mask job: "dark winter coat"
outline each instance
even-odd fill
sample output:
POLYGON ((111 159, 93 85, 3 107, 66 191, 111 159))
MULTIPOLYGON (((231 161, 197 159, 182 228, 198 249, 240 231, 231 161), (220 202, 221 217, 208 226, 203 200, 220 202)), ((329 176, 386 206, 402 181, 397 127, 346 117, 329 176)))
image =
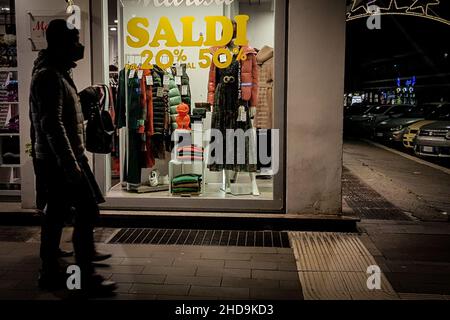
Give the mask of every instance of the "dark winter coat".
POLYGON ((34 132, 34 156, 38 159, 53 159, 57 160, 58 164, 63 167, 70 167, 75 165, 76 161, 85 158, 85 133, 83 112, 75 84, 69 74, 69 70, 74 66, 60 63, 49 55, 46 51, 42 51, 35 63, 30 92, 30 115, 34 132))

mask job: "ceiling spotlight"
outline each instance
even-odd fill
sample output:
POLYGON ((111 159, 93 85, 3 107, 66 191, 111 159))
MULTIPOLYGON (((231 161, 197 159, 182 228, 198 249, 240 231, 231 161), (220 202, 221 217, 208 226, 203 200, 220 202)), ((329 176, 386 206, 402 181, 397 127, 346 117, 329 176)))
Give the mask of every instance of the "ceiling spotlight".
POLYGON ((117 18, 115 21, 114 19, 114 23, 117 24, 118 22, 117 18))
POLYGON ((67 4, 66 13, 68 14, 72 14, 74 10, 74 1, 72 0, 66 0, 67 4))
POLYGON ((117 28, 116 27, 112 27, 111 26, 110 31, 117 31, 117 28))

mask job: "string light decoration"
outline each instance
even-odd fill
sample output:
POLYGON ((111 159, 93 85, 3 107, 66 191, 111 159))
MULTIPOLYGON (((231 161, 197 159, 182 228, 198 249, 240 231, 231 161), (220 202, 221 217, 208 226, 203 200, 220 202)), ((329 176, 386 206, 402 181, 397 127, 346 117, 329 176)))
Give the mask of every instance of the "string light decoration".
POLYGON ((352 0, 347 13, 347 21, 350 21, 363 18, 367 18, 375 16, 390 15, 410 16, 423 18, 433 20, 450 26, 450 20, 441 17, 432 9, 438 8, 441 3, 441 0, 410 0, 410 4, 404 5, 399 5, 396 0, 385 1, 384 5, 378 0, 352 0), (379 7, 379 11, 374 13, 369 10, 369 7, 375 5, 379 7))

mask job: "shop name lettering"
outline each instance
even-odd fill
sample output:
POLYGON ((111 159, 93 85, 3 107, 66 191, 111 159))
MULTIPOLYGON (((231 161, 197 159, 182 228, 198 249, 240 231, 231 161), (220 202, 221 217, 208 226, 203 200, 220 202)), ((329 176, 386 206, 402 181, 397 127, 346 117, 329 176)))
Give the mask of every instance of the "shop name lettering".
POLYGON ((48 24, 46 22, 42 21, 39 21, 34 25, 33 30, 34 31, 46 31, 47 27, 48 29, 48 24))
POLYGON ((137 0, 137 4, 140 5, 149 6, 149 5, 152 1, 155 7, 160 7, 164 6, 168 7, 173 6, 177 7, 185 3, 187 7, 188 6, 202 6, 200 5, 206 6, 213 5, 211 4, 221 5, 223 4, 228 5, 232 4, 235 0, 137 0))
MULTIPOLYGON (((196 19, 192 16, 185 16, 180 19, 183 31, 182 39, 178 39, 168 17, 161 17, 157 26, 156 31, 152 39, 148 29, 150 25, 149 19, 142 17, 135 17, 130 19, 127 25, 127 29, 128 35, 126 40, 128 45, 133 48, 141 48, 148 45, 151 47, 160 47, 163 41, 167 47, 176 47, 180 46, 189 47, 200 47, 205 46, 209 47, 220 46, 226 46, 233 38, 234 33, 232 20, 223 16, 208 16, 204 18, 206 25, 206 37, 202 34, 198 35, 194 40, 193 27, 196 19), (222 28, 222 35, 217 40, 218 23, 222 28)), ((236 25, 236 37, 234 43, 238 46, 244 46, 248 44, 247 33, 247 25, 250 18, 248 15, 239 15, 234 18, 236 25)))

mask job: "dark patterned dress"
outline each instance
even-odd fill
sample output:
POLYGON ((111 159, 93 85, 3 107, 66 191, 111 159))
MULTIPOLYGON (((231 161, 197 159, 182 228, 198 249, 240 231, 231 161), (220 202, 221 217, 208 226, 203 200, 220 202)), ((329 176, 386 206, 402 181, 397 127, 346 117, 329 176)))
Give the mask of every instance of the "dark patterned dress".
POLYGON ((222 157, 215 143, 214 133, 211 139, 210 158, 208 165, 209 170, 217 172, 224 170, 228 170, 238 172, 256 172, 257 168, 255 139, 253 131, 247 131, 253 129, 250 117, 249 103, 239 99, 240 71, 240 64, 233 55, 233 60, 230 66, 224 69, 217 68, 216 75, 217 82, 212 119, 212 129, 220 130, 223 138, 222 150, 222 157), (249 134, 245 135, 245 142, 244 144, 235 137, 230 135, 230 131, 227 132, 228 129, 236 130, 240 129, 248 133, 252 132, 251 137, 249 134), (245 120, 242 118, 238 119, 240 114, 239 109, 243 107, 245 111, 245 120), (234 149, 231 145, 234 138, 234 149), (239 143, 243 145, 239 148, 237 147, 239 143), (231 159, 235 161, 226 161, 231 159))

